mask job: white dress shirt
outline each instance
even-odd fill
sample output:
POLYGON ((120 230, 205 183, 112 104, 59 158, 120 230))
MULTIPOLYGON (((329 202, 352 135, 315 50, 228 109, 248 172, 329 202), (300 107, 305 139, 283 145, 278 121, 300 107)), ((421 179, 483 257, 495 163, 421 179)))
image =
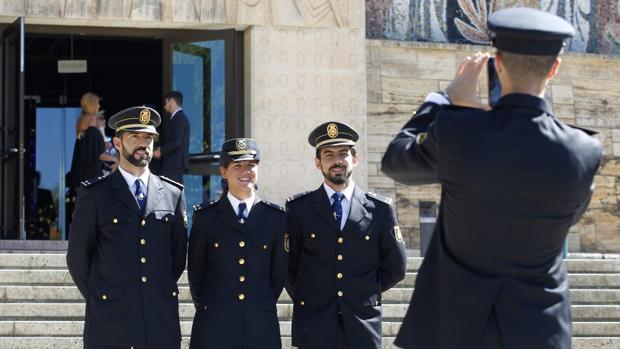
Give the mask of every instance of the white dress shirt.
MULTIPOLYGON (((129 188, 132 195, 136 192, 136 187, 135 183, 136 179, 140 179, 142 183, 141 184, 141 189, 145 196, 148 192, 148 186, 150 171, 147 166, 145 171, 142 175, 138 177, 130 173, 123 169, 119 164, 118 169, 127 183, 129 188)), ((137 203, 137 198, 136 201, 137 203)))
POLYGON ((244 212, 244 217, 249 217, 249 214, 252 207, 255 202, 256 197, 254 193, 248 198, 244 200, 240 200, 235 197, 229 192, 228 191, 227 196, 227 197, 232 206, 234 211, 237 216, 239 215, 239 211, 238 213, 239 208, 238 207, 241 202, 245 202, 246 204, 246 208, 244 212))
MULTIPOLYGON (((343 211, 342 216, 340 229, 343 230, 347 220, 350 210, 351 205, 351 201, 354 189, 355 184, 351 181, 350 185, 341 192, 344 196, 341 202, 342 207, 343 211)), ((332 197, 332 195, 337 192, 334 190, 325 183, 323 183, 324 188, 330 201, 330 205, 332 205, 334 200, 332 197)))

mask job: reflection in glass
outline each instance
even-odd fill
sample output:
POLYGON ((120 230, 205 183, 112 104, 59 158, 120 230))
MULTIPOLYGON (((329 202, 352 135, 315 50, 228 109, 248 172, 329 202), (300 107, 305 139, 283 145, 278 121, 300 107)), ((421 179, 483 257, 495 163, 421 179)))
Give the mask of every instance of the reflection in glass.
MULTIPOLYGON (((181 91, 184 97, 183 108, 190 122, 190 153, 204 153, 219 152, 225 139, 225 44, 224 40, 185 43, 178 43, 173 45, 173 67, 172 71, 173 89, 181 91)), ((187 207, 216 198, 221 187, 220 182, 220 177, 216 175, 204 176, 186 175, 184 178, 187 207)))

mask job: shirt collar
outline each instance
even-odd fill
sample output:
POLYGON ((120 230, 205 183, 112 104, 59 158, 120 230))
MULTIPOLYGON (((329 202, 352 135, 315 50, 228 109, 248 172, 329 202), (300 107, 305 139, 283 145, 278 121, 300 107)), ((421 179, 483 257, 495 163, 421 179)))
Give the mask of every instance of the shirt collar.
POLYGON ((184 110, 180 107, 178 108, 171 114, 170 119, 172 119, 175 115, 175 114, 181 110, 184 110))
POLYGON ((255 202, 256 196, 254 191, 250 197, 244 200, 240 200, 235 197, 229 192, 228 191, 227 196, 227 197, 229 201, 233 207, 235 211, 235 213, 238 209, 238 207, 241 202, 245 202, 247 207, 248 212, 249 212, 255 202))
POLYGON ((142 181, 145 187, 145 189, 148 185, 148 181, 150 173, 150 171, 147 166, 145 171, 142 175, 138 177, 132 174, 123 169, 121 165, 120 166, 119 164, 118 169, 127 183, 130 189, 131 189, 135 182, 138 178, 142 181))
POLYGON ((553 113, 550 104, 546 100, 533 95, 524 94, 520 93, 511 93, 500 98, 495 108, 498 108, 506 106, 513 107, 528 108, 538 110, 543 112, 549 115, 553 115, 553 113))
MULTIPOLYGON (((348 186, 341 192, 348 201, 350 202, 352 197, 355 185, 352 179, 351 182, 349 186, 348 186)), ((324 188, 327 193, 329 199, 331 200, 332 196, 336 191, 329 186, 325 183, 323 183, 324 188)))

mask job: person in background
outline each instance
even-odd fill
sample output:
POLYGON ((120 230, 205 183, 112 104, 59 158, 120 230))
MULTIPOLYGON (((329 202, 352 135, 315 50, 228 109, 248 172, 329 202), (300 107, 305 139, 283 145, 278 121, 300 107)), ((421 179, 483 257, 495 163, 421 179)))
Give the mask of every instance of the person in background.
POLYGON ((162 145, 155 150, 154 157, 161 160, 162 175, 183 184, 183 174, 187 171, 189 160, 189 121, 182 108, 183 100, 183 96, 181 92, 177 91, 171 91, 164 96, 164 110, 170 115, 169 119, 165 120, 162 127, 162 145))
POLYGON ((287 274, 286 227, 285 212, 282 207, 260 199, 256 194, 256 186, 260 156, 255 140, 247 138, 235 138, 225 142, 220 153, 220 170, 223 180, 224 191, 219 200, 195 206, 195 210, 189 243, 188 264, 188 276, 192 298, 196 307, 190 345, 190 349, 281 349, 280 330, 277 315, 276 302, 282 291, 287 274))

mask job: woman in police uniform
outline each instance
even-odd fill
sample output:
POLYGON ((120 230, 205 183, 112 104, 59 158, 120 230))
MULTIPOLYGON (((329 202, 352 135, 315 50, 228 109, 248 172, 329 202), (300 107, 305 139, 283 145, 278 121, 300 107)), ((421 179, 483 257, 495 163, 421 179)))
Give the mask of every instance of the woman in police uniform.
POLYGON ((238 138, 225 141, 220 154, 220 170, 224 185, 224 192, 219 200, 195 206, 195 210, 189 243, 188 274, 191 293, 196 309, 190 345, 191 349, 215 348, 222 349, 281 348, 281 343, 276 302, 282 290, 287 273, 287 252, 285 248, 285 212, 281 207, 256 197, 256 184, 260 155, 254 139, 238 138))

